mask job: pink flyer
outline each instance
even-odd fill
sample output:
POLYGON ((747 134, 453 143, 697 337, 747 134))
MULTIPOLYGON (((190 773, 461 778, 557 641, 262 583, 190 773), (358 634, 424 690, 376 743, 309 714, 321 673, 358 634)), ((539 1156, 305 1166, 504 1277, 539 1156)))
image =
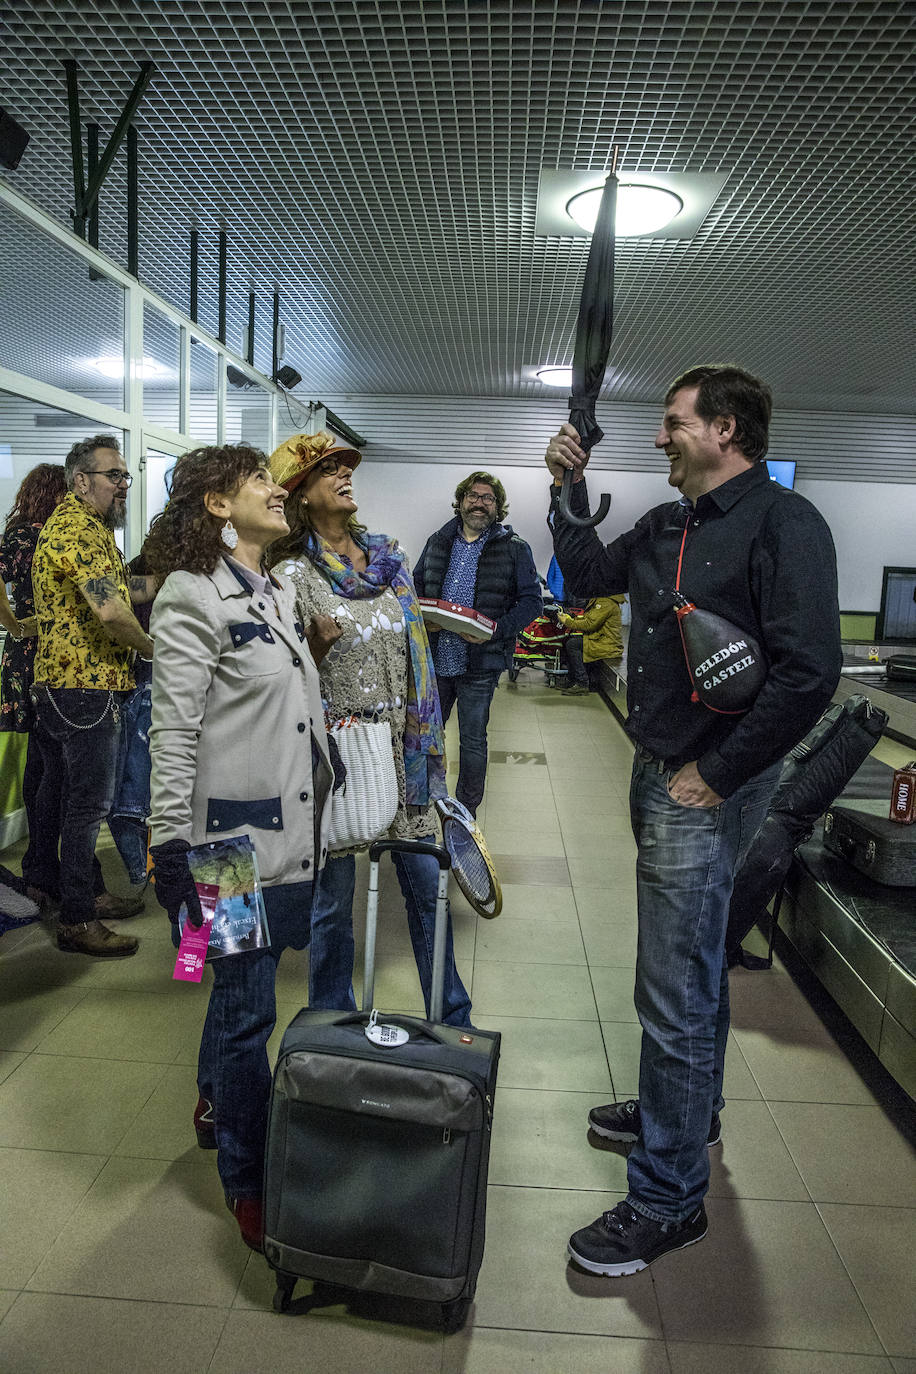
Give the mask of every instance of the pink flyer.
POLYGON ((209 943, 214 914, 215 902, 219 890, 217 886, 197 884, 204 920, 200 927, 194 927, 189 920, 185 920, 172 979, 182 981, 201 982, 209 943))

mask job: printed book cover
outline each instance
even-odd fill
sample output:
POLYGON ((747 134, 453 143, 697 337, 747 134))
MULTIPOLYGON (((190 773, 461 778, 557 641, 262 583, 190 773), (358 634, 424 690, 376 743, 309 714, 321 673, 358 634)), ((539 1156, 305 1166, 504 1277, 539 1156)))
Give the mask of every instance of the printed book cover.
POLYGON ((264 900, 254 846, 248 834, 236 837, 224 838, 191 848, 188 852, 188 864, 196 885, 205 919, 212 913, 207 960, 269 946, 270 940, 264 900))

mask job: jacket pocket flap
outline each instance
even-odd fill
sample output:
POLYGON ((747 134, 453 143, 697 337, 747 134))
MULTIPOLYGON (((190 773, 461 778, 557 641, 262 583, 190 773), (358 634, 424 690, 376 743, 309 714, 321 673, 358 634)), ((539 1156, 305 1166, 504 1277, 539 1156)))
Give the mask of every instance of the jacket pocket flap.
POLYGON ((256 638, 260 639, 267 643, 274 643, 274 637, 269 627, 265 624, 253 622, 230 624, 228 628, 234 646, 241 646, 256 638))
POLYGON ((242 800, 209 798, 207 808, 207 833, 215 831, 222 833, 249 826, 255 829, 279 831, 283 829, 281 797, 258 800, 242 800))

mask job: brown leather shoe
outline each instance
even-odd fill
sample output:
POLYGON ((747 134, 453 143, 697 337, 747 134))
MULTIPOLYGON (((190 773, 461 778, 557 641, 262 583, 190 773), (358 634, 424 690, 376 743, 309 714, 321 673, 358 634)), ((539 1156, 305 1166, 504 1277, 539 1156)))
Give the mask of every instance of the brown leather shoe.
POLYGON ((57 944, 61 951, 87 954, 96 957, 111 958, 130 957, 138 951, 139 940, 134 937, 117 934, 97 920, 75 924, 59 924, 57 931, 57 944))
POLYGON ((263 1253, 263 1204, 261 1198, 235 1198, 226 1196, 227 1206, 236 1218, 242 1238, 249 1247, 259 1253, 263 1253))
POLYGON ((106 920, 123 920, 137 915, 145 910, 144 895, 122 898, 106 891, 95 899, 95 908, 98 918, 106 920))

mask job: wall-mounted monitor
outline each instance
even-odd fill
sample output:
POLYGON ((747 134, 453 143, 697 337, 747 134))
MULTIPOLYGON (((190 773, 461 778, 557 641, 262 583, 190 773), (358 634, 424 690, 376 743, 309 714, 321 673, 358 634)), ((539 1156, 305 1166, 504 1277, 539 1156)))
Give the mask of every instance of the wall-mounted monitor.
POLYGON ((876 639, 883 641, 916 641, 916 567, 892 567, 884 566, 881 602, 876 627, 876 639))
POLYGON ((771 479, 790 489, 794 487, 796 464, 795 460, 780 460, 766 459, 766 465, 771 479))

